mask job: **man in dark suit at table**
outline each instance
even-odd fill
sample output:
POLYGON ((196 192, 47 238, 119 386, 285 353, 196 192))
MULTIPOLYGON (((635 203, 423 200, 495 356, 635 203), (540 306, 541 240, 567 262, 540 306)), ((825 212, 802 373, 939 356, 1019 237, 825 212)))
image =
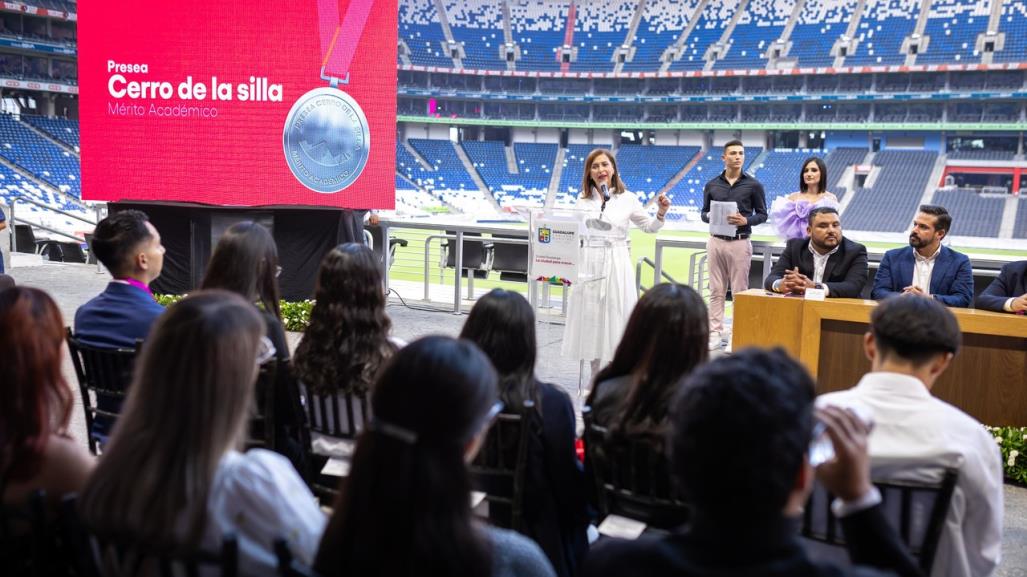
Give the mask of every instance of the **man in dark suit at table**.
POLYGON ((951 226, 952 218, 944 207, 933 205, 921 205, 914 219, 909 239, 910 246, 886 251, 874 280, 872 298, 878 300, 901 294, 931 297, 948 306, 959 307, 969 307, 973 299, 974 288, 972 269, 968 256, 941 245, 951 226))
POLYGON ((835 458, 817 467, 814 474, 836 499, 831 507, 842 526, 852 562, 860 567, 847 569, 812 560, 799 541, 798 525, 813 484, 814 471, 808 456, 814 421, 814 383, 806 370, 779 348, 771 351, 749 348, 698 367, 681 385, 671 414, 670 453, 675 481, 694 509, 691 522, 669 534, 645 535, 633 542, 614 538, 596 545, 585 558, 582 577, 631 577, 757 575, 764 577, 827 577, 892 575, 913 576, 922 574, 882 512, 881 495, 871 483, 867 441, 870 427, 850 410, 827 406, 815 415, 824 424, 835 451, 835 458))
POLYGON ((979 309, 1020 314, 1027 312, 1027 260, 1004 264, 998 277, 976 298, 975 307, 979 309))
POLYGON ((866 247, 843 237, 839 214, 834 207, 817 207, 808 214, 807 238, 789 240, 784 251, 778 259, 764 284, 767 290, 788 294, 803 294, 810 288, 824 289, 827 297, 850 298, 859 298, 867 281, 868 261, 866 247))

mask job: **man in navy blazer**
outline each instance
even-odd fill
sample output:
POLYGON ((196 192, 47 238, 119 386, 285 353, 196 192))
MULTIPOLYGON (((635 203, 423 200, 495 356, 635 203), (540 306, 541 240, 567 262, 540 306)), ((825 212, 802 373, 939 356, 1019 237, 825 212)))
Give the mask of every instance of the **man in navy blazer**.
POLYGON ((1017 261, 1003 266, 998 277, 976 298, 975 307, 979 309, 989 310, 997 312, 1007 312, 1023 314, 1027 311, 1027 261, 1017 261))
POLYGON ((148 285, 159 276, 162 269, 164 250, 159 233, 143 212, 136 210, 125 210, 112 213, 97 224, 91 246, 98 259, 114 277, 105 290, 79 308, 75 316, 75 334, 84 344, 102 348, 131 348, 136 346, 137 341, 145 339, 154 321, 164 310, 149 290, 148 285))
POLYGON ((932 297, 945 305, 955 307, 969 307, 973 299, 974 288, 971 264, 967 256, 940 244, 951 226, 952 218, 944 207, 932 205, 921 205, 914 219, 909 239, 909 247, 889 250, 885 254, 876 275, 872 292, 872 299, 879 300, 899 294, 907 294, 932 297))
POLYGON ((788 294, 804 294, 807 288, 823 288, 827 297, 850 298, 860 298, 867 281, 868 261, 866 247, 843 237, 838 211, 832 207, 817 207, 808 214, 807 238, 790 239, 764 283, 766 290, 788 294))

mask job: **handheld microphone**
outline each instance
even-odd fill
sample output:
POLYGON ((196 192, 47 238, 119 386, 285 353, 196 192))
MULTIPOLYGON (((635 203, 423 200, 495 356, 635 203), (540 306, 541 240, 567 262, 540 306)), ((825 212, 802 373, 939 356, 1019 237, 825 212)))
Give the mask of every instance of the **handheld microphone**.
POLYGON ((600 186, 600 191, 602 196, 601 215, 605 211, 605 207, 610 198, 609 190, 607 184, 603 183, 600 186))

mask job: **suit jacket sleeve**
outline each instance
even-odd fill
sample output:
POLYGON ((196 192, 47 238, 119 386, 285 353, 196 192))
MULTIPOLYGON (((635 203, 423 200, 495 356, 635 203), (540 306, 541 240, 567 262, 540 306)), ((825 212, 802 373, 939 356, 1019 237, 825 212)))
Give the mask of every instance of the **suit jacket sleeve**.
POLYGON ((1014 289, 1014 276, 1010 265, 1004 265, 999 275, 981 294, 977 296, 975 303, 975 308, 1000 312, 1005 312, 1004 305, 1009 298, 1019 296, 1012 294, 1014 289))
POLYGON ((794 268, 798 266, 798 262, 793 263, 792 255, 794 239, 788 241, 785 249, 774 264, 770 273, 764 282, 764 288, 769 291, 773 291, 773 285, 777 280, 782 279, 786 271, 794 268))
POLYGON ((868 258, 865 246, 860 244, 852 243, 855 245, 850 248, 856 248, 855 256, 851 261, 847 270, 843 281, 835 282, 826 282, 831 297, 844 298, 859 298, 867 281, 868 258))
POLYGON ((881 510, 881 504, 842 518, 841 522, 851 560, 855 565, 864 565, 892 571, 903 577, 915 577, 924 575, 918 565, 901 541, 896 531, 889 523, 881 510))
POLYGON ((871 299, 880 300, 899 293, 893 289, 892 268, 892 260, 890 252, 886 252, 883 257, 874 279, 874 283, 871 295, 871 299))
POLYGON ((939 294, 933 295, 935 299, 948 306, 955 307, 969 307, 973 300, 974 288, 972 267, 968 257, 957 253, 958 257, 957 272, 951 288, 951 293, 944 295, 939 294))

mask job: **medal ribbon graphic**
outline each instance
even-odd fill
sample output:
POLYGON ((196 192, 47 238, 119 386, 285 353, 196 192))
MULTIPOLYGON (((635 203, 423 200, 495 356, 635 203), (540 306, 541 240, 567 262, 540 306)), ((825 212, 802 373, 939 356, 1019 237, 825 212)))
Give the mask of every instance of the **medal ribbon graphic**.
POLYGON ((361 108, 353 97, 339 89, 339 84, 350 84, 349 69, 375 0, 351 0, 340 24, 338 0, 317 0, 318 30, 323 58, 319 77, 329 82, 329 86, 312 89, 299 98, 288 113, 283 131, 283 146, 287 165, 297 180, 307 188, 319 193, 330 194, 340 192, 354 183, 362 172, 369 158, 370 134, 368 122, 361 108))
POLYGON ((338 0, 317 0, 319 20, 319 33, 322 53, 324 54, 321 71, 321 77, 332 82, 333 87, 337 83, 347 84, 349 80, 349 68, 359 40, 362 36, 374 0, 351 0, 341 24, 339 22, 338 0), (344 39, 340 50, 335 50, 339 37, 344 39))

